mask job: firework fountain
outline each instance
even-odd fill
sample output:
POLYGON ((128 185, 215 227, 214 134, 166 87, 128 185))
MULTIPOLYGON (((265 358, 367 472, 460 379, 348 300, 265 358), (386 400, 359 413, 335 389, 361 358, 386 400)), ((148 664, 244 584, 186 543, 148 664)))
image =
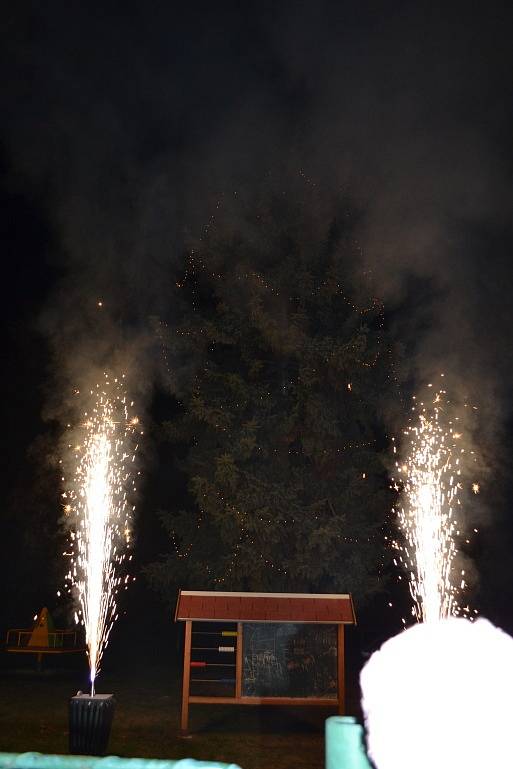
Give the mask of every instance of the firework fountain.
MULTIPOLYGON (((410 579, 410 592, 414 603, 413 612, 417 621, 430 622, 453 616, 469 615, 469 607, 462 607, 461 595, 466 586, 465 570, 455 568, 455 559, 458 552, 458 543, 462 537, 457 513, 460 508, 459 492, 463 488, 462 476, 464 458, 474 459, 474 454, 461 445, 462 434, 459 425, 459 417, 450 418, 452 408, 445 390, 439 389, 427 400, 414 405, 412 418, 405 432, 405 459, 396 463, 398 475, 393 488, 402 490, 401 503, 396 512, 404 543, 394 542, 399 560, 406 569, 410 579)), ((480 488, 474 482, 472 489, 476 494, 480 488)))
POLYGON ((469 427, 469 412, 475 408, 466 404, 467 414, 463 420, 443 389, 429 385, 429 396, 421 401, 415 398, 410 421, 405 430, 393 488, 400 493, 400 503, 395 511, 401 536, 392 543, 397 552, 397 560, 406 570, 417 624, 387 641, 370 659, 361 672, 360 680, 369 754, 379 769, 397 769, 465 766, 471 769, 494 765, 511 765, 505 759, 509 752, 509 727, 498 739, 497 710, 504 726, 510 711, 503 705, 510 696, 513 674, 511 659, 513 640, 483 619, 468 622, 476 616, 462 600, 466 587, 465 571, 459 564, 458 552, 463 542, 469 543, 461 525, 462 499, 466 489, 478 494, 479 486, 468 478, 476 458, 463 431, 469 427), (494 704, 480 710, 477 729, 475 714, 476 702, 494 704))
POLYGON ((116 595, 120 588, 128 583, 130 577, 122 575, 124 562, 132 557, 127 554, 129 549, 133 508, 128 497, 134 492, 137 473, 134 463, 139 431, 138 419, 130 413, 134 404, 127 398, 124 375, 118 379, 105 374, 104 380, 88 393, 92 406, 84 412, 82 424, 78 430, 73 430, 73 442, 68 445, 73 459, 70 479, 63 494, 66 515, 70 526, 70 570, 66 578, 79 605, 74 619, 84 626, 90 671, 91 698, 95 696, 95 684, 104 650, 117 615, 116 595))

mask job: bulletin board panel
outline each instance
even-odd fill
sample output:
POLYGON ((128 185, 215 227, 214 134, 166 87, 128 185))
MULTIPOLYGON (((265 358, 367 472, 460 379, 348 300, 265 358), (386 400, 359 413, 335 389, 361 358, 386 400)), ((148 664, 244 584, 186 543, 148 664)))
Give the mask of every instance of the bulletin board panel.
POLYGON ((337 700, 338 694, 337 647, 337 626, 328 625, 265 623, 243 623, 243 648, 242 695, 249 697, 311 697, 337 700))

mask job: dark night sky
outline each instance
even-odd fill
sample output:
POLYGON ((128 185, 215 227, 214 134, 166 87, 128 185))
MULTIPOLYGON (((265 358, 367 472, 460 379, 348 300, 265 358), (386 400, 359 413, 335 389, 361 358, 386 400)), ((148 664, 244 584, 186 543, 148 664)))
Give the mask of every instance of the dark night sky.
MULTIPOLYGON (((3 377, 3 501, 6 519, 5 553, 28 546, 23 530, 24 515, 51 529, 51 481, 45 480, 40 459, 56 428, 69 383, 113 345, 129 358, 140 352, 143 384, 136 396, 150 410, 159 365, 144 341, 145 320, 150 313, 174 321, 170 290, 186 244, 235 193, 249 198, 270 175, 292 196, 301 171, 329 196, 343 190, 363 213, 358 233, 363 255, 354 272, 371 267, 399 337, 412 346, 409 375, 420 382, 442 368, 482 406, 486 460, 491 466, 487 498, 480 501, 484 529, 481 559, 482 603, 488 611, 511 629, 513 521, 510 510, 513 430, 510 394, 513 386, 512 219, 513 54, 511 45, 512 13, 501 3, 330 2, 112 3, 57 2, 46 7, 34 2, 13 3, 2 26, 1 140, 4 352, 3 377), (106 301, 106 341, 89 340, 99 296, 106 301)), ((158 504, 159 460, 154 457, 147 487, 141 558, 155 550, 152 511, 158 504)))

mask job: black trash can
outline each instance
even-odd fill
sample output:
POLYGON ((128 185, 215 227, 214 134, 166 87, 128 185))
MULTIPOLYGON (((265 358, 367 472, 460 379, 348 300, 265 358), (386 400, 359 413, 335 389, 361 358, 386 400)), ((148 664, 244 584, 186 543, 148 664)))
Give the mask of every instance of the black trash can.
POLYGON ((72 754, 102 756, 106 755, 114 711, 115 702, 113 694, 100 694, 90 695, 80 693, 70 699, 69 706, 69 752, 72 754))

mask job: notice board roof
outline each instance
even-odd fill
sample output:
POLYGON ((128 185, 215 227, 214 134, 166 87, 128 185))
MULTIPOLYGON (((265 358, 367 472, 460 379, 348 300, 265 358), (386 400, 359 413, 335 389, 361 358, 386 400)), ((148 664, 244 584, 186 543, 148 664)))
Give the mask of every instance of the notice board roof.
POLYGON ((180 590, 174 620, 185 620, 223 622, 248 622, 352 624, 356 622, 351 594, 319 594, 273 593, 199 591, 190 591, 180 590))

